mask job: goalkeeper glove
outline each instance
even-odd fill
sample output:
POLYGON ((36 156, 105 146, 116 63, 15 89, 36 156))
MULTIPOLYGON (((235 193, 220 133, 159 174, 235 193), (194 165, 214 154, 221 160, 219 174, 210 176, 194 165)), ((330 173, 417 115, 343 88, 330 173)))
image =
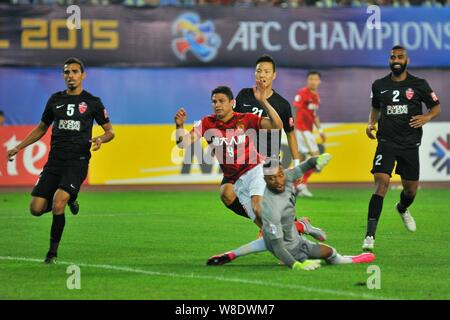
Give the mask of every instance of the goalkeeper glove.
POLYGON ((320 267, 320 260, 305 260, 305 261, 301 263, 297 261, 294 264, 292 267, 293 270, 298 271, 304 270, 307 271, 311 271, 316 269, 320 267))

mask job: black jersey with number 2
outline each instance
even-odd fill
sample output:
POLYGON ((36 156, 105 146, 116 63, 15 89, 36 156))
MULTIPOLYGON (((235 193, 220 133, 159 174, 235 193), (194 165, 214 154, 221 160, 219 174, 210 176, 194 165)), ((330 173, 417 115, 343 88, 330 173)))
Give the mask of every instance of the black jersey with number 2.
POLYGON ((390 74, 382 78, 376 80, 372 85, 372 107, 380 111, 380 117, 378 123, 377 139, 381 143, 385 143, 394 147, 404 149, 412 148, 420 146, 422 135, 422 128, 413 128, 409 125, 412 116, 422 115, 422 102, 429 109, 439 104, 439 100, 425 79, 418 78, 408 73, 407 78, 403 81, 393 81, 390 74))
MULTIPOLYGON (((243 88, 238 94, 236 98, 236 104, 234 110, 235 112, 246 113, 252 113, 262 117, 266 117, 268 116, 266 112, 255 97, 252 88, 243 88)), ((284 130, 287 133, 291 132, 294 128, 294 123, 290 103, 274 90, 273 93, 268 99, 268 101, 278 114, 282 121, 284 130)), ((267 134, 267 141, 263 135, 260 136, 261 141, 257 143, 258 151, 265 156, 279 156, 279 153, 281 145, 281 131, 279 135, 279 140, 276 144, 278 151, 272 150, 271 146, 272 141, 270 133, 267 134), (267 151, 260 148, 260 145, 267 145, 267 151)))
POLYGON ((103 125, 109 122, 107 112, 100 99, 83 90, 80 95, 69 95, 64 91, 54 93, 48 100, 45 110, 42 115, 41 121, 49 126, 53 124, 51 143, 51 149, 49 157, 56 157, 60 159, 72 159, 82 157, 90 158, 90 152, 93 122, 94 118, 99 125, 103 125))

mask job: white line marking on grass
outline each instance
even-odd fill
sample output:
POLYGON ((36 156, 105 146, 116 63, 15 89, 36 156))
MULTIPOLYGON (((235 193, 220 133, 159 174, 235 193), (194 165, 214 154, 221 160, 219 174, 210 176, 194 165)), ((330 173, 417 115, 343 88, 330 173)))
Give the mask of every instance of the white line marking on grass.
MULTIPOLYGON (((177 278, 181 278, 196 279, 229 282, 270 287, 285 289, 292 289, 310 292, 331 294, 331 295, 351 297, 357 299, 363 299, 396 300, 403 300, 400 298, 391 298, 366 294, 360 294, 352 292, 328 289, 322 289, 296 285, 282 284, 257 280, 253 280, 236 278, 206 276, 191 274, 181 274, 144 270, 123 266, 119 266, 100 264, 91 264, 70 262, 58 261, 57 263, 61 265, 70 265, 74 264, 80 267, 94 268, 119 271, 154 276, 163 276, 177 278)), ((39 259, 22 257, 0 256, 0 260, 19 261, 43 263, 43 259, 39 259)))

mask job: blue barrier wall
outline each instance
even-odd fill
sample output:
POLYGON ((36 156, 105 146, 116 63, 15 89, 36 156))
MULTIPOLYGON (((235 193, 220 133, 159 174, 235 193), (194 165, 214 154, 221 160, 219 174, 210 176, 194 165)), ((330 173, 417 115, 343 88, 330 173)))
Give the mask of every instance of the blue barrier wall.
MULTIPOLYGON (((189 116, 188 121, 194 121, 211 112, 209 100, 211 89, 219 85, 229 85, 236 95, 241 88, 252 86, 255 72, 250 68, 87 68, 87 78, 84 84, 85 89, 97 96, 101 97, 114 123, 123 124, 157 124, 172 123, 175 111, 181 106, 186 108, 189 116)), ((65 89, 61 71, 57 68, 0 68, 0 109, 4 110, 7 116, 7 124, 34 124, 39 121, 46 102, 51 93, 65 89)), ((366 122, 370 107, 370 86, 374 80, 388 73, 388 69, 366 69, 339 68, 322 70, 321 103, 320 115, 323 122, 366 122)), ((450 70, 426 69, 410 70, 415 75, 427 79, 441 101, 443 112, 438 121, 450 121, 449 103, 450 99, 449 81, 450 77, 450 70)), ((307 70, 279 68, 274 85, 276 90, 291 102, 298 88, 305 85, 305 77, 307 70)))

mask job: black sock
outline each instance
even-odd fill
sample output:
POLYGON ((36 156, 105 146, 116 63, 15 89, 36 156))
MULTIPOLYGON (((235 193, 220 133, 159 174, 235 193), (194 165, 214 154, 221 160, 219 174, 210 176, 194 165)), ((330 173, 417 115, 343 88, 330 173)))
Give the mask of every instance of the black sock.
POLYGON ((237 214, 247 218, 249 218, 244 208, 237 197, 236 197, 232 204, 227 206, 227 208, 231 210, 237 214))
POLYGON ((412 203, 414 201, 415 197, 416 196, 413 196, 411 197, 405 194, 403 190, 400 195, 400 201, 398 205, 397 206, 398 211, 403 214, 412 203))
POLYGON ((61 215, 53 215, 53 220, 51 228, 50 246, 49 253, 50 254, 54 256, 58 255, 57 254, 57 250, 61 239, 65 224, 65 215, 63 214, 61 215))
POLYGON ((370 200, 369 205, 368 214, 368 218, 367 231, 366 236, 371 236, 375 238, 376 229, 377 227, 378 221, 380 217, 383 205, 383 197, 376 194, 373 194, 370 200))

